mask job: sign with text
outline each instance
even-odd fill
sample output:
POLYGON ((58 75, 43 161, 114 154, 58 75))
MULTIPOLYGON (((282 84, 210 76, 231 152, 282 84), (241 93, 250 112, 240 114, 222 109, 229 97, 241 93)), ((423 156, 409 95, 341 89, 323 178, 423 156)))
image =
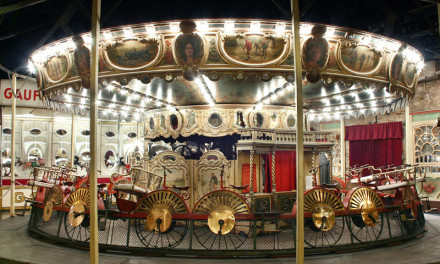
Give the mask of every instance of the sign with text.
MULTIPOLYGON (((17 107, 32 107, 45 108, 39 96, 40 92, 35 81, 33 80, 23 80, 17 79, 17 99, 16 101, 17 107)), ((0 104, 4 106, 11 106, 13 93, 12 92, 12 82, 8 79, 2 79, 0 83, 0 92, 1 90, 0 104)))

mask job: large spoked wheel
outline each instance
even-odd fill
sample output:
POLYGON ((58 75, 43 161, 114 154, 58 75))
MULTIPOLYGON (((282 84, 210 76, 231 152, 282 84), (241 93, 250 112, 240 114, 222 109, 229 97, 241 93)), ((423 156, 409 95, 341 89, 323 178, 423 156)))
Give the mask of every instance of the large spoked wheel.
MULTIPOLYGON (((321 188, 317 188, 306 192, 304 195, 304 213, 312 213, 312 217, 305 218, 304 242, 311 247, 327 247, 335 245, 342 237, 345 226, 345 222, 343 217, 336 217, 335 212, 345 210, 341 201, 333 192, 321 188)), ((294 213, 296 213, 296 204, 294 208, 294 213)))
POLYGON ((63 193, 60 187, 58 186, 53 186, 47 193, 45 197, 44 203, 43 216, 43 220, 46 222, 50 220, 52 216, 53 212, 53 207, 61 205, 63 201, 63 193))
POLYGON ((361 243, 372 242, 378 240, 382 232, 384 223, 384 218, 383 214, 378 213, 378 208, 384 207, 383 203, 379 195, 373 190, 366 187, 362 187, 351 191, 344 200, 344 204, 347 203, 350 210, 360 210, 361 214, 353 215, 351 217, 351 232, 354 238, 361 243))
POLYGON ((203 196, 196 204, 193 210, 193 214, 203 214, 208 215, 208 221, 194 221, 194 234, 200 245, 209 250, 226 250, 237 249, 241 247, 248 237, 250 228, 250 221, 235 221, 235 214, 249 214, 249 207, 244 198, 235 192, 224 190, 217 190, 209 193, 203 196))
POLYGON ((173 219, 171 214, 185 214, 189 213, 188 207, 182 198, 175 192, 168 190, 157 190, 146 195, 140 202, 134 212, 148 212, 148 216, 147 219, 137 219, 135 225, 137 236, 144 245, 149 248, 172 248, 177 246, 184 238, 188 229, 188 221, 173 219))
POLYGON ((70 207, 70 211, 65 215, 64 222, 65 229, 67 236, 70 240, 77 241, 88 241, 90 238, 90 233, 89 229, 90 225, 90 216, 86 212, 87 209, 90 208, 90 196, 89 189, 85 188, 80 188, 73 192, 69 197, 65 204, 66 206, 70 207))

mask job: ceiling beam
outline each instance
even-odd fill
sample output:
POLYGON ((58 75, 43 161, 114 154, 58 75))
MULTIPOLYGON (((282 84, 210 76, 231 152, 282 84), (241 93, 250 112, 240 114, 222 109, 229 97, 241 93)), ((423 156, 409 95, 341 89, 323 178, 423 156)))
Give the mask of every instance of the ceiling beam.
POLYGON ((89 11, 85 8, 81 1, 82 0, 75 0, 76 3, 84 15, 87 19, 87 20, 91 20, 91 15, 89 11))
POLYGON ((104 15, 102 20, 101 21, 101 25, 104 25, 106 22, 117 8, 120 4, 122 1, 123 0, 119 0, 115 2, 108 12, 104 15))
POLYGON ((57 21, 52 27, 38 43, 36 46, 37 48, 42 46, 55 32, 60 27, 63 25, 67 25, 70 20, 76 12, 78 8, 78 7, 74 2, 74 0, 71 0, 57 21))
POLYGON ((14 33, 10 33, 5 35, 1 35, 0 37, 0 41, 6 40, 7 39, 12 38, 19 35, 24 34, 42 27, 45 26, 52 24, 53 24, 53 21, 48 21, 37 25, 35 25, 31 27, 27 27, 24 29, 17 31, 12 32, 14 33))
POLYGON ((273 4, 275 4, 275 5, 283 14, 286 18, 291 19, 291 13, 284 7, 282 3, 279 2, 279 0, 272 0, 273 4))
POLYGON ((44 2, 47 0, 25 0, 25 1, 11 5, 3 7, 0 7, 0 15, 3 15, 20 9, 44 2))

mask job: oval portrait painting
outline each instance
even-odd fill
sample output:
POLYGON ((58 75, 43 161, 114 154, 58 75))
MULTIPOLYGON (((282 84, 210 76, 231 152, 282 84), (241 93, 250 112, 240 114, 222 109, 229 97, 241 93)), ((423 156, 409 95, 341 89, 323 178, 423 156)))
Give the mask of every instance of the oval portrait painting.
POLYGON ((105 54, 108 61, 111 66, 118 68, 127 69, 140 68, 144 67, 151 63, 158 55, 159 47, 158 43, 154 41, 146 42, 148 41, 141 41, 137 39, 130 39, 115 43, 112 45, 108 45, 105 50, 105 54))
POLYGON ((405 83, 408 87, 412 87, 414 84, 415 79, 417 71, 415 63, 409 62, 406 64, 404 78, 405 83))
POLYGON ((354 45, 341 45, 340 49, 341 59, 342 64, 349 70, 361 73, 369 73, 373 72, 377 70, 382 58, 381 54, 375 51, 369 47, 364 45, 352 46, 354 45))
POLYGON ((391 82, 401 81, 401 77, 403 65, 403 56, 401 52, 397 53, 392 60, 389 71, 389 78, 391 82))
POLYGON ((197 65, 201 63, 204 56, 204 42, 202 38, 198 34, 192 33, 182 34, 182 35, 178 36, 175 42, 175 53, 177 62, 181 65, 197 65))
POLYGON ((322 38, 310 38, 304 43, 302 56, 305 67, 310 69, 311 68, 320 69, 324 68, 327 63, 329 55, 329 45, 326 39, 322 38))
POLYGON ((69 60, 66 55, 62 55, 58 56, 54 56, 48 60, 45 66, 46 71, 48 79, 52 82, 57 82, 62 80, 67 75, 69 66, 68 61, 69 60))

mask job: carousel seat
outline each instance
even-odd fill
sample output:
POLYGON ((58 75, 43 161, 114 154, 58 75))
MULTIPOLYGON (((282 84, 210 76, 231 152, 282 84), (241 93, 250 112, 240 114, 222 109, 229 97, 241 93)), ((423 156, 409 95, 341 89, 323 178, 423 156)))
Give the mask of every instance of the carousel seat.
POLYGON ((191 187, 189 186, 178 186, 172 185, 172 188, 178 190, 182 191, 186 191, 191 187))
POLYGON ((133 184, 125 183, 120 183, 122 184, 118 184, 113 188, 117 191, 120 191, 136 195, 142 195, 148 193, 149 191, 145 189, 140 187, 133 184))
POLYGON ((336 188, 338 187, 338 183, 324 183, 320 185, 321 187, 328 188, 336 188))
POLYGON ((66 181, 62 183, 64 186, 73 186, 74 184, 74 183, 70 181, 66 181))
POLYGON ((98 184, 97 187, 97 188, 102 189, 108 185, 105 183, 100 183, 102 184, 98 184))
POLYGON ((385 185, 377 186, 377 189, 380 191, 389 190, 399 188, 411 186, 414 186, 415 184, 415 182, 413 181, 411 182, 407 181, 403 181, 405 182, 401 182, 385 185))
POLYGON ((47 182, 39 181, 30 180, 28 183, 29 186, 32 186, 46 188, 50 188, 54 186, 54 184, 52 183, 47 182))
POLYGON ((249 187, 249 184, 242 186, 230 185, 233 189, 238 190, 240 191, 245 190, 249 187))

